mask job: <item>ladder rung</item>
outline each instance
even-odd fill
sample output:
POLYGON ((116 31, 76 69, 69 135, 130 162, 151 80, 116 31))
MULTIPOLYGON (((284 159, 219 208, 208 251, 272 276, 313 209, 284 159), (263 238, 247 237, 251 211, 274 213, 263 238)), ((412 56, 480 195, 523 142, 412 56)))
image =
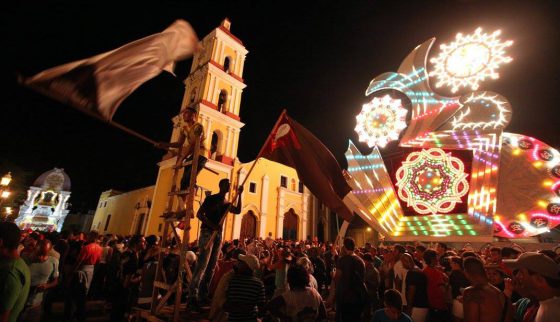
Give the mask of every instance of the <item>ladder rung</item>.
POLYGON ((154 281, 153 283, 154 287, 161 289, 168 290, 170 290, 173 286, 173 284, 167 284, 163 282, 158 281, 154 281))
POLYGON ((178 195, 179 196, 185 195, 189 194, 189 190, 187 189, 188 190, 184 190, 172 191, 168 193, 168 196, 178 195))

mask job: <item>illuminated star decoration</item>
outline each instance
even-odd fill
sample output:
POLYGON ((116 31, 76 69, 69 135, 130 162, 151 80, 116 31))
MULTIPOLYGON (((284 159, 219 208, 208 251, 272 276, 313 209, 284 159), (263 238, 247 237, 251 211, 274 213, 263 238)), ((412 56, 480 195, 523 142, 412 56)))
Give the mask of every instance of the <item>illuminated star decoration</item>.
POLYGON ((479 86, 479 82, 483 81, 487 78, 497 79, 499 76, 497 70, 501 64, 510 62, 512 58, 505 55, 505 48, 511 46, 513 42, 509 41, 502 42, 498 37, 501 33, 500 29, 490 34, 482 33, 482 28, 477 28, 474 34, 468 35, 464 35, 460 33, 456 35, 456 40, 448 45, 443 43, 440 47, 441 51, 438 57, 430 60, 434 65, 434 70, 429 73, 430 76, 436 76, 437 80, 436 87, 449 86, 454 94, 460 87, 466 87, 470 86, 472 90, 477 90, 479 86))
POLYGON ((511 111, 508 105, 505 101, 499 99, 497 95, 490 95, 486 92, 480 92, 476 93, 472 93, 465 101, 463 105, 467 106, 466 111, 461 112, 452 119, 453 130, 465 130, 470 129, 474 130, 479 128, 484 129, 490 128, 495 129, 499 127, 504 127, 509 122, 508 115, 511 111), (475 103, 481 105, 492 114, 487 117, 492 121, 485 121, 473 122, 472 119, 477 116, 472 113, 471 108, 467 105, 475 103), (465 120, 470 119, 470 122, 465 120))
POLYGON ((367 143, 369 147, 377 146, 381 147, 385 147, 389 141, 397 140, 401 132, 406 126, 406 116, 409 111, 402 107, 401 99, 394 99, 387 94, 381 98, 375 97, 371 102, 364 104, 360 113, 356 116, 357 122, 355 129, 359 136, 359 141, 367 143))
POLYGON ((423 150, 419 152, 411 152, 396 173, 398 191, 398 195, 401 200, 406 201, 408 207, 412 207, 418 214, 427 214, 448 213, 453 210, 456 204, 462 202, 461 197, 465 195, 469 190, 469 186, 467 180, 467 174, 464 173, 464 165, 460 159, 447 154, 442 150, 437 148, 433 148, 428 150, 423 150))

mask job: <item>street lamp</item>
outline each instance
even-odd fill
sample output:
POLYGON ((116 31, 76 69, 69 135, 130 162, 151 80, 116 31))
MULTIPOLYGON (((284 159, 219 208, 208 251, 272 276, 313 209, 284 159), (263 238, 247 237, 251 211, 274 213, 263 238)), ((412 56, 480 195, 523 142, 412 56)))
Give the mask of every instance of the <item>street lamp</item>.
MULTIPOLYGON (((0 206, 2 205, 3 201, 9 197, 11 193, 7 188, 10 183, 12 179, 11 173, 9 171, 7 174, 3 176, 0 180, 0 206)), ((0 208, 0 213, 1 211, 1 206, 0 208)))
POLYGON ((9 172, 1 178, 0 183, 1 188, 3 188, 7 187, 10 183, 12 179, 11 172, 9 172))
POLYGON ((11 192, 7 190, 3 190, 0 195, 0 198, 5 199, 6 199, 10 196, 11 192))

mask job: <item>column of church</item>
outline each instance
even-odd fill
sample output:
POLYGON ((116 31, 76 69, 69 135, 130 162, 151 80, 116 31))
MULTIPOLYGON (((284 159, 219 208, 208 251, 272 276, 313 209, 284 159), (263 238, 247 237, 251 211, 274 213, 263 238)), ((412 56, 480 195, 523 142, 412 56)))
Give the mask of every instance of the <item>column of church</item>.
POLYGON ((228 157, 230 157, 232 156, 231 152, 232 144, 232 129, 230 126, 226 126, 227 133, 226 137, 226 141, 225 150, 223 154, 228 157))
POLYGON ((304 186, 303 192, 302 195, 302 219, 301 240, 305 240, 307 237, 308 220, 309 214, 308 205, 309 193, 308 189, 304 186))
POLYGON ((277 217, 277 223, 276 238, 283 237, 283 232, 284 212, 284 204, 285 192, 283 188, 282 187, 278 187, 278 205, 277 210, 278 208, 277 217))
POLYGON ((319 224, 318 217, 318 199, 314 196, 312 196, 312 218, 311 231, 312 237, 318 236, 318 222, 319 224))
MULTIPOLYGON (((262 178, 261 198, 260 211, 261 209, 260 220, 260 225, 259 229, 258 236, 265 238, 268 236, 266 229, 267 216, 268 204, 269 182, 269 178, 266 174, 262 178)), ((257 163, 257 160, 253 161, 257 163)))

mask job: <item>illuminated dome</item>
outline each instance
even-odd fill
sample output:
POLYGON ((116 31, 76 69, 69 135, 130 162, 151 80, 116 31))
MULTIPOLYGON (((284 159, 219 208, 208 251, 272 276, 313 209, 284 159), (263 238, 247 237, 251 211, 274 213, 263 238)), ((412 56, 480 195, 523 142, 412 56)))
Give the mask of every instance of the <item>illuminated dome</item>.
POLYGON ((63 168, 55 168, 43 173, 34 181, 33 186, 42 188, 43 190, 64 191, 70 191, 71 187, 71 181, 69 177, 66 173, 63 168))

